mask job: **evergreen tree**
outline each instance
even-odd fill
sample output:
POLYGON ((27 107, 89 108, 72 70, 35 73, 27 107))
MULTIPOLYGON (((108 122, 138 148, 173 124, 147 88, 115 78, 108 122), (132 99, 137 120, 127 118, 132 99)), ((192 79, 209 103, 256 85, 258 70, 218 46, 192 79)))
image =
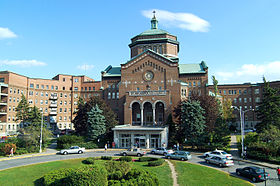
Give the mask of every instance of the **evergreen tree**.
POLYGON ((30 126, 37 127, 41 126, 42 113, 41 112, 38 108, 39 107, 33 106, 35 107, 30 108, 28 114, 28 118, 27 120, 30 126))
POLYGON ((79 96, 78 104, 78 108, 76 112, 75 111, 76 116, 73 121, 75 130, 75 133, 82 136, 85 136, 87 132, 87 121, 88 119, 87 112, 90 111, 90 108, 88 104, 85 104, 84 99, 80 97, 79 96))
POLYGON ((218 86, 218 81, 213 74, 212 78, 214 89, 214 94, 216 98, 218 94, 218 88, 217 84, 218 86))
POLYGON ((98 137, 106 132, 106 128, 105 123, 106 121, 104 116, 102 115, 103 111, 100 109, 99 108, 97 104, 96 105, 96 106, 91 109, 90 112, 87 113, 88 117, 88 122, 87 120, 88 126, 88 133, 87 133, 89 140, 96 140, 98 137))
POLYGON ((261 122, 257 124, 256 128, 258 132, 262 132, 263 130, 268 129, 270 125, 273 125, 279 128, 280 128, 280 97, 278 93, 279 91, 276 89, 270 87, 269 82, 267 82, 265 78, 263 78, 264 84, 263 92, 263 96, 262 100, 257 108, 257 116, 260 121, 261 122))
POLYGON ((21 98, 21 100, 16 108, 16 113, 17 121, 20 120, 22 121, 23 126, 25 126, 26 122, 27 122, 29 109, 29 105, 26 99, 26 98, 22 93, 21 98))
POLYGON ((186 138, 188 143, 190 143, 192 146, 193 147, 198 145, 200 135, 203 134, 205 127, 205 117, 203 116, 205 111, 204 110, 200 105, 200 102, 198 101, 184 101, 183 103, 182 101, 181 112, 181 123, 183 127, 186 138))
POLYGON ((168 143, 169 145, 173 144, 177 144, 179 142, 178 137, 179 132, 180 134, 179 126, 174 122, 173 121, 172 114, 169 114, 167 120, 167 124, 169 127, 169 134, 168 132, 169 136, 168 139, 169 143, 168 143))

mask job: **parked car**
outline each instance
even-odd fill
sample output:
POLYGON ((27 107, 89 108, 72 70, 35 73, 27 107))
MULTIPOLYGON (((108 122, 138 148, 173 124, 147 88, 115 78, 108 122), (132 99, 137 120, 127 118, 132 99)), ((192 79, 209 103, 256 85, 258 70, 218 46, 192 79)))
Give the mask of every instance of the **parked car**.
POLYGON ((248 178, 252 180, 253 182, 264 181, 268 179, 270 175, 266 172, 265 173, 263 168, 256 167, 254 166, 250 166, 252 167, 238 168, 236 170, 236 174, 240 176, 240 175, 248 178))
POLYGON ((204 156, 205 158, 214 156, 218 156, 223 157, 228 159, 232 159, 232 155, 224 151, 220 150, 217 150, 216 148, 216 150, 209 152, 204 153, 204 156))
POLYGON ((184 161, 187 160, 191 159, 191 155, 190 152, 184 151, 175 151, 175 152, 171 154, 167 154, 165 157, 168 159, 175 159, 184 161))
POLYGON ((157 149, 152 149, 151 153, 153 154, 157 154, 164 155, 164 156, 168 154, 169 153, 170 154, 174 152, 173 150, 169 150, 165 148, 155 148, 157 149))
POLYGON ((217 156, 211 156, 213 157, 208 157, 204 160, 208 163, 212 163, 213 164, 219 165, 219 167, 226 167, 233 166, 234 164, 233 160, 228 159, 223 157, 217 156))
POLYGON ((122 152, 121 155, 126 156, 128 155, 133 156, 139 156, 137 157, 143 156, 147 153, 139 148, 131 148, 127 150, 122 152))
POLYGON ((73 146, 68 149, 64 149, 59 152, 64 155, 77 153, 80 154, 85 152, 85 148, 82 148, 78 146, 73 146))

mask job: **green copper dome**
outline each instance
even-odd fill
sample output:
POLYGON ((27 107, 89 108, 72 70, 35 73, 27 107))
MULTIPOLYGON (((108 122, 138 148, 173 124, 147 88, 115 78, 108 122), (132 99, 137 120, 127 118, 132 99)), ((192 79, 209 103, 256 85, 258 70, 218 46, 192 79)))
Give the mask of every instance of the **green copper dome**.
POLYGON ((170 34, 168 32, 160 29, 151 29, 147 30, 143 32, 140 34, 138 35, 140 36, 149 35, 153 35, 166 34, 170 34))

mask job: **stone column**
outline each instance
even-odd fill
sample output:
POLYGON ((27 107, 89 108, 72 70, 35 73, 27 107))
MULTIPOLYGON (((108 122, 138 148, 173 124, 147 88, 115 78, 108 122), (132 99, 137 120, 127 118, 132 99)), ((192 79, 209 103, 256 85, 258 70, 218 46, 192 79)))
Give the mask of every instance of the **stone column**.
POLYGON ((152 107, 153 111, 153 125, 155 125, 155 115, 156 117, 155 112, 155 106, 152 107))
POLYGON ((131 133, 131 143, 130 147, 133 147, 134 145, 134 135, 135 134, 131 133))
POLYGON ((144 110, 143 106, 140 107, 141 111, 141 126, 143 126, 144 118, 144 110))
POLYGON ((149 136, 151 135, 147 134, 146 135, 146 148, 148 148, 149 150, 150 146, 150 140, 149 136))

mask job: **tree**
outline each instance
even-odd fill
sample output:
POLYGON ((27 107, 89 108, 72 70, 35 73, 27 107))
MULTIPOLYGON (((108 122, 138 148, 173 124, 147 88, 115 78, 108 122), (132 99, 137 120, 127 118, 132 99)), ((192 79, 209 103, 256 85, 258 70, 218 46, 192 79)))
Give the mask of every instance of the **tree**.
POLYGON ((223 116, 224 120, 228 122, 231 121, 232 121, 233 117, 234 119, 233 111, 234 109, 232 107, 232 102, 229 98, 228 100, 224 100, 223 103, 222 108, 223 112, 223 116))
POLYGON ((203 108, 204 112, 203 117, 204 115, 205 120, 205 124, 206 126, 205 130, 209 132, 213 131, 215 126, 215 123, 220 114, 219 109, 219 104, 214 96, 207 95, 203 95, 193 94, 192 93, 191 100, 198 101, 200 102, 200 106, 203 108))
POLYGON ((91 97, 83 106, 82 103, 78 110, 77 114, 73 121, 76 132, 79 135, 86 136, 87 134, 87 129, 88 125, 87 121, 88 119, 87 112, 88 112, 97 104, 102 111, 106 121, 106 131, 103 137, 105 139, 107 139, 107 141, 111 141, 113 138, 113 132, 111 129, 118 124, 118 121, 116 119, 116 115, 106 103, 104 100, 99 97, 91 97))
POLYGON ((263 96, 262 100, 257 108, 257 116, 260 121, 261 122, 257 124, 256 128, 258 132, 262 132, 264 130, 269 128, 269 126, 273 125, 279 128, 280 128, 280 97, 278 93, 279 91, 276 89, 270 87, 269 82, 267 82, 265 78, 263 78, 264 84, 263 92, 263 96))
POLYGON ((182 102, 181 111, 181 123, 183 127, 186 138, 188 143, 190 143, 192 146, 193 147, 198 145, 198 140, 200 135, 204 132, 205 125, 204 109, 200 106, 200 102, 199 101, 195 101, 189 100, 188 101, 184 101, 182 102))
POLYGON ((26 98, 22 93, 21 98, 21 100, 16 108, 16 113, 17 121, 21 120, 23 125, 24 127, 25 125, 25 124, 28 118, 29 106, 28 102, 27 102, 26 98))
POLYGON ((216 98, 218 94, 218 88, 217 84, 218 86, 218 81, 213 74, 212 78, 214 90, 214 94, 216 98))
POLYGON ((180 129, 178 125, 178 124, 173 121, 172 114, 168 114, 170 115, 168 116, 166 124, 169 126, 169 134, 168 132, 169 136, 168 139, 169 143, 168 143, 169 145, 173 144, 177 144, 179 142, 178 138, 180 135, 179 136, 180 130, 180 129))
POLYGON ((88 117, 88 122, 87 120, 88 126, 88 132, 87 134, 89 139, 93 141, 94 140, 95 140, 101 135, 105 133, 106 129, 105 123, 106 121, 104 116, 102 115, 103 111, 100 109, 99 108, 97 104, 96 105, 96 106, 91 109, 90 112, 87 113, 88 117))
POLYGON ((41 125, 42 118, 40 110, 39 111, 38 107, 35 106, 29 109, 27 121, 28 121, 29 125, 35 127, 33 126, 37 126, 37 127, 41 125))

